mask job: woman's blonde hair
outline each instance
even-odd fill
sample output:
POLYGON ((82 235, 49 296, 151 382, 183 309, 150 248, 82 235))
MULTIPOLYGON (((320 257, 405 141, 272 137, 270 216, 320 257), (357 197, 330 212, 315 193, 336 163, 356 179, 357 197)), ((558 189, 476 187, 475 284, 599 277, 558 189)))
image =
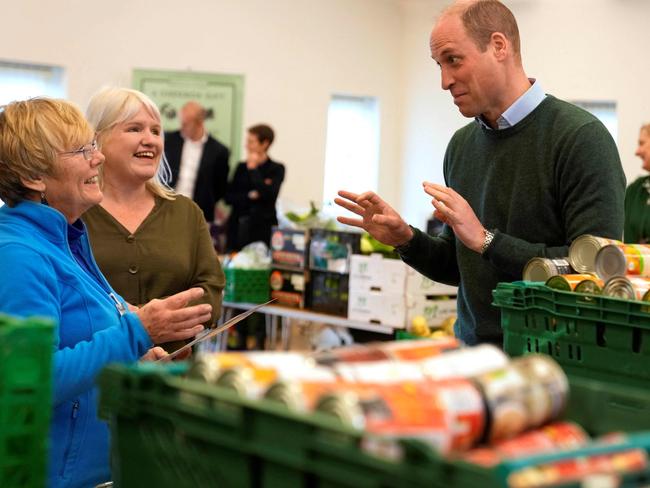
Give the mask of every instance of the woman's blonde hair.
MULTIPOLYGON (((87 108, 86 117, 95 130, 100 150, 102 140, 116 125, 127 121, 136 115, 143 106, 156 120, 161 121, 161 117, 158 107, 148 96, 139 91, 131 89, 118 87, 105 87, 95 94, 91 99, 87 108)), ((168 185, 171 175, 167 160, 163 152, 156 175, 146 182, 146 187, 154 194, 166 199, 173 200, 176 194, 168 185)))
POLYGON ((46 98, 34 98, 26 101, 16 101, 0 107, 0 198, 10 206, 14 206, 34 191, 23 185, 23 180, 34 180, 44 176, 50 176, 56 173, 55 163, 60 152, 78 149, 91 141, 94 132, 78 108, 68 101, 46 98))
POLYGON ((646 123, 642 125, 640 131, 642 131, 646 133, 646 134, 650 136, 650 123, 646 123))

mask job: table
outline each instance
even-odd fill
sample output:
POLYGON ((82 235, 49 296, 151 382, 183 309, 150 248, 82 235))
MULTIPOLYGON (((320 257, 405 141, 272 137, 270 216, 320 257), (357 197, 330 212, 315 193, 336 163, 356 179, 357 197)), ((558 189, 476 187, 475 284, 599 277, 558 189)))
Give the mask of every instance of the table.
MULTIPOLYGON (((277 330, 279 324, 282 349, 287 350, 289 346, 289 319, 295 319, 351 328, 386 334, 393 334, 395 327, 357 321, 353 321, 343 317, 306 310, 271 304, 260 308, 259 313, 265 314, 266 332, 271 348, 275 348, 277 344, 277 330)), ((224 301, 222 305, 222 321, 225 322, 234 316, 236 310, 246 311, 256 306, 256 304, 230 302, 224 301)), ((225 334, 218 335, 214 342, 203 347, 212 350, 226 350, 226 339, 225 334)))

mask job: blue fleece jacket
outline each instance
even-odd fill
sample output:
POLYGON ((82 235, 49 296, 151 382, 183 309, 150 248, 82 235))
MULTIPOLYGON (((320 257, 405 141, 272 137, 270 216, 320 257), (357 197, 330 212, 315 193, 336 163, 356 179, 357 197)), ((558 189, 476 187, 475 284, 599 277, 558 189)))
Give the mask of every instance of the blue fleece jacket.
POLYGON ((134 362, 153 345, 137 315, 127 312, 125 303, 112 289, 97 267, 85 232, 80 239, 80 247, 90 270, 84 270, 73 257, 69 247, 67 221, 59 211, 40 203, 24 201, 11 208, 6 205, 0 209, 0 312, 18 316, 43 316, 52 318, 59 324, 55 338, 53 380, 53 415, 50 434, 50 449, 48 483, 53 488, 85 488, 110 479, 109 458, 109 432, 106 424, 97 418, 97 390, 94 378, 108 362, 134 362))

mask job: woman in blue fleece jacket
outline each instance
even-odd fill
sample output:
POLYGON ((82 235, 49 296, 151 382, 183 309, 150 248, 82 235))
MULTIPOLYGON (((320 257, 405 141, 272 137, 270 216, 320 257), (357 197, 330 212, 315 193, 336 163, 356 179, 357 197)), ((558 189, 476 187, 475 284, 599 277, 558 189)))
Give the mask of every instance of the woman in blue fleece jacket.
POLYGON ((123 299, 114 292, 97 267, 90 248, 85 227, 79 218, 88 208, 101 202, 102 194, 97 181, 98 170, 105 158, 97 149, 92 130, 79 110, 68 102, 42 98, 5 105, 0 112, 0 198, 7 204, 0 209, 0 312, 20 316, 45 316, 54 318, 58 324, 54 354, 53 420, 51 425, 48 484, 52 487, 86 488, 110 479, 109 460, 109 435, 107 426, 97 418, 97 389, 94 385, 96 375, 109 362, 134 362, 140 358, 153 359, 165 354, 160 348, 152 348, 153 344, 192 337, 203 329, 202 323, 210 319, 211 305, 186 306, 204 294, 202 288, 194 288, 161 300, 153 300, 134 312, 129 312, 123 299))

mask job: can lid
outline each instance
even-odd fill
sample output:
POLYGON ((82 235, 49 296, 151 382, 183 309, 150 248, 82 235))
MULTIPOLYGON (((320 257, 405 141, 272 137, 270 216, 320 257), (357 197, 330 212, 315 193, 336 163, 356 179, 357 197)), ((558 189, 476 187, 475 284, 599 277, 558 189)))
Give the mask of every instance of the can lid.
POLYGON ((614 276, 608 280, 603 290, 603 295, 611 297, 633 300, 636 296, 635 289, 629 280, 623 276, 614 276))
POLYGON ((595 265, 596 274, 605 281, 615 276, 625 275, 627 266, 627 261, 623 251, 618 245, 606 245, 599 250, 596 256, 595 265))
POLYGON ((569 255, 568 259, 573 269, 579 273, 587 273, 595 271, 595 261, 596 255, 602 246, 601 242, 593 236, 589 235, 583 235, 576 238, 571 244, 569 248, 569 255))
POLYGON ((362 430, 365 426, 365 419, 359 398, 355 393, 348 391, 343 392, 329 393, 320 397, 316 405, 315 410, 329 415, 339 420, 344 424, 362 430))
POLYGON ((545 282, 552 276, 556 274, 547 261, 539 257, 531 258, 526 265, 523 272, 523 279, 526 281, 541 282, 545 282))

